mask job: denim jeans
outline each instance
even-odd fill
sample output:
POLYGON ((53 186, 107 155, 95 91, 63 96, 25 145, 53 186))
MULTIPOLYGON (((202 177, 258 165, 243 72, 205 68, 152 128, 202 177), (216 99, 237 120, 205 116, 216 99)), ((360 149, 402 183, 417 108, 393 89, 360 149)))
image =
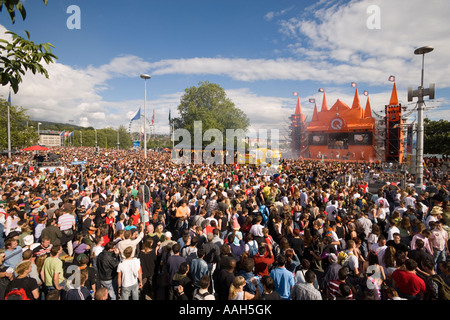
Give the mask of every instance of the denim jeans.
POLYGON ((446 261, 446 250, 438 250, 435 248, 433 248, 434 253, 433 255, 435 267, 435 269, 436 273, 439 269, 439 263, 443 261, 446 261))
POLYGON ((121 299, 125 301, 128 300, 129 300, 130 294, 133 301, 134 300, 139 300, 139 287, 137 283, 134 285, 126 287, 122 287, 121 292, 121 299))
POLYGON ((117 300, 116 294, 115 293, 116 291, 114 287, 113 280, 109 280, 105 281, 100 281, 101 287, 104 287, 108 289, 109 297, 110 295, 111 300, 117 300))
POLYGON ((3 249, 4 247, 4 225, 0 223, 0 249, 3 249))

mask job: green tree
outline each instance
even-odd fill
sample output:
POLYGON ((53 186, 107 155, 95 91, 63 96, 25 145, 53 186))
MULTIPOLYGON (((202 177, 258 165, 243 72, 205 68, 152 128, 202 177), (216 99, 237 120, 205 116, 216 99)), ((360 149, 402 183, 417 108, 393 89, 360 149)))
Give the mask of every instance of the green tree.
MULTIPOLYGON (((25 20, 26 16, 26 12, 25 8, 20 0, 0 0, 0 12, 2 11, 4 7, 5 7, 8 12, 10 16, 10 18, 13 24, 15 23, 15 11, 17 10, 19 11, 21 15, 23 20, 25 20)), ((49 0, 43 0, 44 4, 47 5, 48 1, 49 0)))
MULTIPOLYGON (((14 92, 17 93, 19 89, 19 85, 22 81, 22 76, 29 70, 34 74, 41 74, 48 78, 49 76, 47 71, 41 63, 42 59, 47 64, 53 63, 54 59, 58 59, 55 55, 51 53, 51 48, 55 47, 49 43, 37 44, 30 40, 30 33, 26 30, 27 39, 24 38, 11 31, 5 33, 12 36, 12 43, 4 39, 0 39, 0 83, 4 86, 10 85, 14 92)), ((15 10, 17 9, 21 14, 24 21, 26 17, 25 8, 20 0, 0 0, 0 12, 5 6, 9 14, 13 24, 15 21, 15 10)), ((45 5, 47 5, 47 0, 44 0, 45 5)))
MULTIPOLYGON (((39 139, 37 132, 37 127, 27 126, 27 122, 30 120, 24 108, 16 106, 10 106, 10 122, 11 144, 12 151, 36 144, 39 139)), ((8 146, 7 133, 7 115, 8 101, 0 98, 0 146, 2 150, 6 150, 8 146)))
MULTIPOLYGON (((226 142, 226 129, 241 129, 245 132, 249 126, 250 122, 247 116, 243 111, 236 107, 234 103, 227 97, 223 88, 216 84, 206 81, 200 82, 198 86, 193 86, 185 89, 185 94, 182 96, 178 110, 181 116, 173 119, 174 128, 179 129, 183 128, 189 131, 191 135, 193 145, 194 129, 194 121, 202 121, 202 135, 209 129, 217 129, 222 133, 224 145, 226 142)), ((203 145, 208 144, 206 141, 203 145)))
POLYGON ((433 121, 425 117, 424 122, 424 153, 429 154, 437 154, 450 155, 450 122, 446 120, 441 119, 437 121, 433 121))

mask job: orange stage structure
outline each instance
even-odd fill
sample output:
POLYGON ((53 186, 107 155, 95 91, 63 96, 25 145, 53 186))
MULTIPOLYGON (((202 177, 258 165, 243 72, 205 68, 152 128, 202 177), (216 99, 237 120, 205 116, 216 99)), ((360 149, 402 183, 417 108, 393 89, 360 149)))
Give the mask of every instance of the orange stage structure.
POLYGON ((320 112, 315 104, 312 119, 303 126, 305 117, 301 112, 300 101, 297 102, 296 112, 292 117, 293 138, 296 138, 294 146, 301 150, 300 156, 304 158, 317 159, 364 161, 392 161, 401 162, 403 157, 403 148, 401 123, 402 119, 401 113, 402 107, 398 102, 396 88, 394 83, 391 100, 385 109, 386 115, 386 137, 385 150, 380 154, 375 143, 377 131, 375 118, 373 117, 369 98, 368 96, 364 109, 361 105, 357 87, 351 107, 339 99, 329 108, 325 92, 323 98, 320 112))

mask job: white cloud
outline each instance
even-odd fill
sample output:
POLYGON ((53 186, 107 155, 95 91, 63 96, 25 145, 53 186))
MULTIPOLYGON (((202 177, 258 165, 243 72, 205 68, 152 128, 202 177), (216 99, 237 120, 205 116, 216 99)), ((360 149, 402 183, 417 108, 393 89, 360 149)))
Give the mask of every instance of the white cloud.
POLYGON ((277 17, 284 15, 288 12, 292 10, 295 7, 293 6, 287 8, 277 12, 272 11, 267 13, 264 17, 265 20, 270 21, 274 18, 277 17))
MULTIPOLYGON (((156 76, 179 74, 184 75, 218 75, 244 82, 282 80, 321 82, 326 87, 328 102, 330 108, 338 98, 351 106, 353 95, 350 91, 344 92, 339 86, 354 81, 372 86, 382 86, 387 88, 384 92, 370 93, 372 109, 381 113, 390 96, 388 76, 392 74, 396 76, 400 99, 406 104, 406 88, 411 85, 418 86, 420 79, 421 58, 413 54, 414 48, 424 45, 433 45, 436 49, 426 56, 426 68, 425 83, 435 82, 438 89, 450 87, 450 67, 447 56, 450 51, 450 39, 446 28, 450 7, 450 2, 428 1, 426 7, 420 0, 412 0, 407 2, 382 0, 376 1, 381 10, 381 30, 371 30, 366 27, 367 14, 365 9, 374 2, 369 0, 344 2, 320 0, 300 14, 294 15, 293 7, 277 12, 270 12, 264 17, 268 21, 276 20, 283 42, 279 38, 277 52, 294 54, 289 57, 273 59, 260 59, 209 57, 170 59, 148 62, 137 56, 127 55, 116 57, 104 65, 78 68, 56 62, 46 67, 50 75, 50 80, 38 75, 26 74, 18 95, 14 96, 13 104, 26 106, 32 119, 47 119, 60 122, 75 120, 75 124, 99 128, 107 126, 116 127, 125 124, 142 104, 142 100, 132 100, 113 102, 105 101, 101 94, 109 85, 108 81, 119 78, 136 77, 144 69, 156 76)), ((260 128, 285 124, 287 116, 294 112, 296 100, 291 98, 260 95, 247 88, 226 89, 228 96, 250 117, 253 126, 260 128)), ((172 109, 172 117, 176 117, 176 108, 183 93, 177 92, 148 101, 147 118, 151 119, 152 111, 155 106, 155 132, 168 133, 168 110, 172 109)), ((440 105, 445 107, 426 111, 430 117, 448 118, 448 99, 441 99, 440 105)), ((317 94, 301 98, 303 112, 311 118, 313 106, 306 101, 313 96, 320 106, 323 95, 317 94)), ((0 86, 0 94, 7 97, 7 88, 0 86)), ((365 99, 362 95, 363 87, 360 91, 361 104, 365 107, 365 99)), ((7 30, 0 24, 0 34, 7 30)))

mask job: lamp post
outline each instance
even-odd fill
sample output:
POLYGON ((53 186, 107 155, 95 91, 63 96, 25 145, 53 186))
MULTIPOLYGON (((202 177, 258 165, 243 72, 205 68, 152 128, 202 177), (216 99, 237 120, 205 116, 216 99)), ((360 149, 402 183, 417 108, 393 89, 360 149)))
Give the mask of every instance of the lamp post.
POLYGON ((430 88, 424 88, 424 55, 434 50, 434 48, 430 46, 426 46, 415 49, 414 54, 418 55, 422 55, 421 83, 417 90, 408 89, 408 101, 412 101, 412 97, 418 97, 418 115, 417 138, 417 143, 416 166, 416 181, 415 186, 417 191, 420 192, 423 190, 423 165, 424 143, 424 123, 423 114, 424 96, 430 96, 430 99, 434 99, 434 84, 430 84, 430 88))
POLYGON ((144 123, 143 127, 144 131, 144 157, 146 160, 147 156, 147 145, 146 126, 146 80, 151 78, 151 76, 146 74, 141 74, 140 76, 143 80, 144 78, 144 123))
POLYGON ((95 135, 95 147, 97 150, 97 131, 94 127, 95 135))
POLYGON ((117 150, 121 149, 120 148, 119 146, 120 144, 119 137, 119 133, 120 129, 119 131, 120 128, 118 128, 117 131, 117 150))
POLYGON ((80 147, 82 147, 82 131, 80 131, 80 147))
POLYGON ((40 125, 43 123, 39 122, 38 122, 38 144, 40 144, 40 125))

